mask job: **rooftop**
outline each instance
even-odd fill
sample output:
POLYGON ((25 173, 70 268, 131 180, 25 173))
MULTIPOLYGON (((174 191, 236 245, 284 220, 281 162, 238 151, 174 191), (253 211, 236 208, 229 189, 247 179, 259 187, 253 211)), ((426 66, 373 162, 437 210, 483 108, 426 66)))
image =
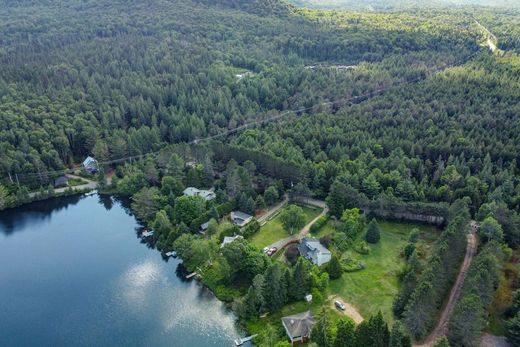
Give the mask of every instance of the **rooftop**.
POLYGON ((282 318, 282 322, 287 333, 291 340, 302 337, 309 337, 315 322, 314 318, 310 310, 302 313, 282 318))

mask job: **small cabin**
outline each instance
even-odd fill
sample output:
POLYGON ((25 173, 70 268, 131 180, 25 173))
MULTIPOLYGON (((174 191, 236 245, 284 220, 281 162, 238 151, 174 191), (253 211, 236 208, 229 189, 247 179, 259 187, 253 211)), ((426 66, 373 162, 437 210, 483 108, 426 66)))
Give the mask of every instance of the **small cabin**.
POLYGON ((69 178, 66 176, 61 176, 57 178, 56 178, 54 182, 54 186, 57 187, 64 187, 68 186, 69 182, 69 178))

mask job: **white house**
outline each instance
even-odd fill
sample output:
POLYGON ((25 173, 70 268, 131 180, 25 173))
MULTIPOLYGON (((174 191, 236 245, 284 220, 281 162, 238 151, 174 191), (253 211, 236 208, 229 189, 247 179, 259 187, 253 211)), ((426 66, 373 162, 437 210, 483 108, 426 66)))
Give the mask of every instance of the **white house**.
POLYGON ((236 236, 225 236, 222 243, 221 244, 220 248, 222 248, 227 244, 231 243, 238 239, 244 239, 243 236, 239 235, 234 235, 236 236))
POLYGON ((330 261, 332 255, 330 251, 321 244, 318 239, 314 238, 303 238, 299 244, 298 249, 301 255, 317 265, 320 266, 330 261))
POLYGON ((202 190, 192 187, 188 187, 183 191, 184 196, 192 197, 195 196, 199 196, 203 198, 208 201, 212 200, 216 198, 216 193, 210 190, 202 190))
POLYGON ((83 161, 83 166, 86 171, 90 173, 94 173, 98 171, 98 164, 97 160, 89 156, 83 161))

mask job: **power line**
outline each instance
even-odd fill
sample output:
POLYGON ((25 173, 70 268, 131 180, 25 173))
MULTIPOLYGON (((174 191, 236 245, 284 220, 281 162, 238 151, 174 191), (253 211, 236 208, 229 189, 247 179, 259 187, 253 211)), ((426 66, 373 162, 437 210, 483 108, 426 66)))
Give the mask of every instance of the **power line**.
MULTIPOLYGON (((477 50, 469 55, 454 62, 442 65, 428 71, 426 75, 408 79, 402 79, 390 84, 389 86, 381 88, 359 95, 346 98, 338 99, 331 101, 321 102, 312 106, 291 110, 287 110, 271 117, 247 122, 241 125, 223 132, 201 138, 197 138, 185 143, 188 145, 195 145, 203 142, 230 135, 237 132, 254 126, 272 122, 292 114, 296 114, 312 110, 320 107, 352 102, 363 101, 369 98, 377 96, 387 91, 397 87, 419 82, 426 79, 429 75, 438 73, 444 71, 449 68, 464 64, 481 51, 477 50)), ((42 174, 49 175, 64 174, 75 171, 73 169, 63 169, 59 170, 18 174, 16 180, 31 180, 42 179, 42 174)), ((107 165, 120 163, 132 160, 137 160, 152 155, 159 154, 163 149, 152 152, 99 162, 98 165, 107 165)), ((262 115, 266 113, 258 113, 255 115, 262 115)))

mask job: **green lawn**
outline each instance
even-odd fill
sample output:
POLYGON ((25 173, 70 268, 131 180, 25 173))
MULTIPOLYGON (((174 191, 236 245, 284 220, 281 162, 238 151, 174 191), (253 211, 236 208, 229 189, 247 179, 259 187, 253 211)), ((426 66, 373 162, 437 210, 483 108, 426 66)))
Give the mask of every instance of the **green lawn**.
MULTIPOLYGON (((269 221, 264 225, 260 229, 256 234, 251 237, 250 242, 259 247, 262 248, 271 244, 279 240, 289 236, 289 235, 283 228, 280 217, 281 210, 276 217, 269 221)), ((322 211, 318 208, 303 205, 299 205, 303 210, 305 214, 305 218, 306 224, 318 216, 322 211)))
POLYGON ((387 322, 393 322, 392 304, 399 287, 397 275, 404 265, 404 261, 399 255, 406 244, 409 232, 414 228, 421 230, 419 245, 425 253, 430 248, 424 247, 433 241, 439 234, 439 230, 431 226, 392 222, 380 222, 381 234, 381 241, 375 245, 370 245, 371 253, 364 255, 351 251, 355 257, 365 263, 366 269, 356 272, 346 273, 339 279, 331 282, 331 290, 332 294, 338 294, 355 307, 365 319, 381 310, 387 322))

